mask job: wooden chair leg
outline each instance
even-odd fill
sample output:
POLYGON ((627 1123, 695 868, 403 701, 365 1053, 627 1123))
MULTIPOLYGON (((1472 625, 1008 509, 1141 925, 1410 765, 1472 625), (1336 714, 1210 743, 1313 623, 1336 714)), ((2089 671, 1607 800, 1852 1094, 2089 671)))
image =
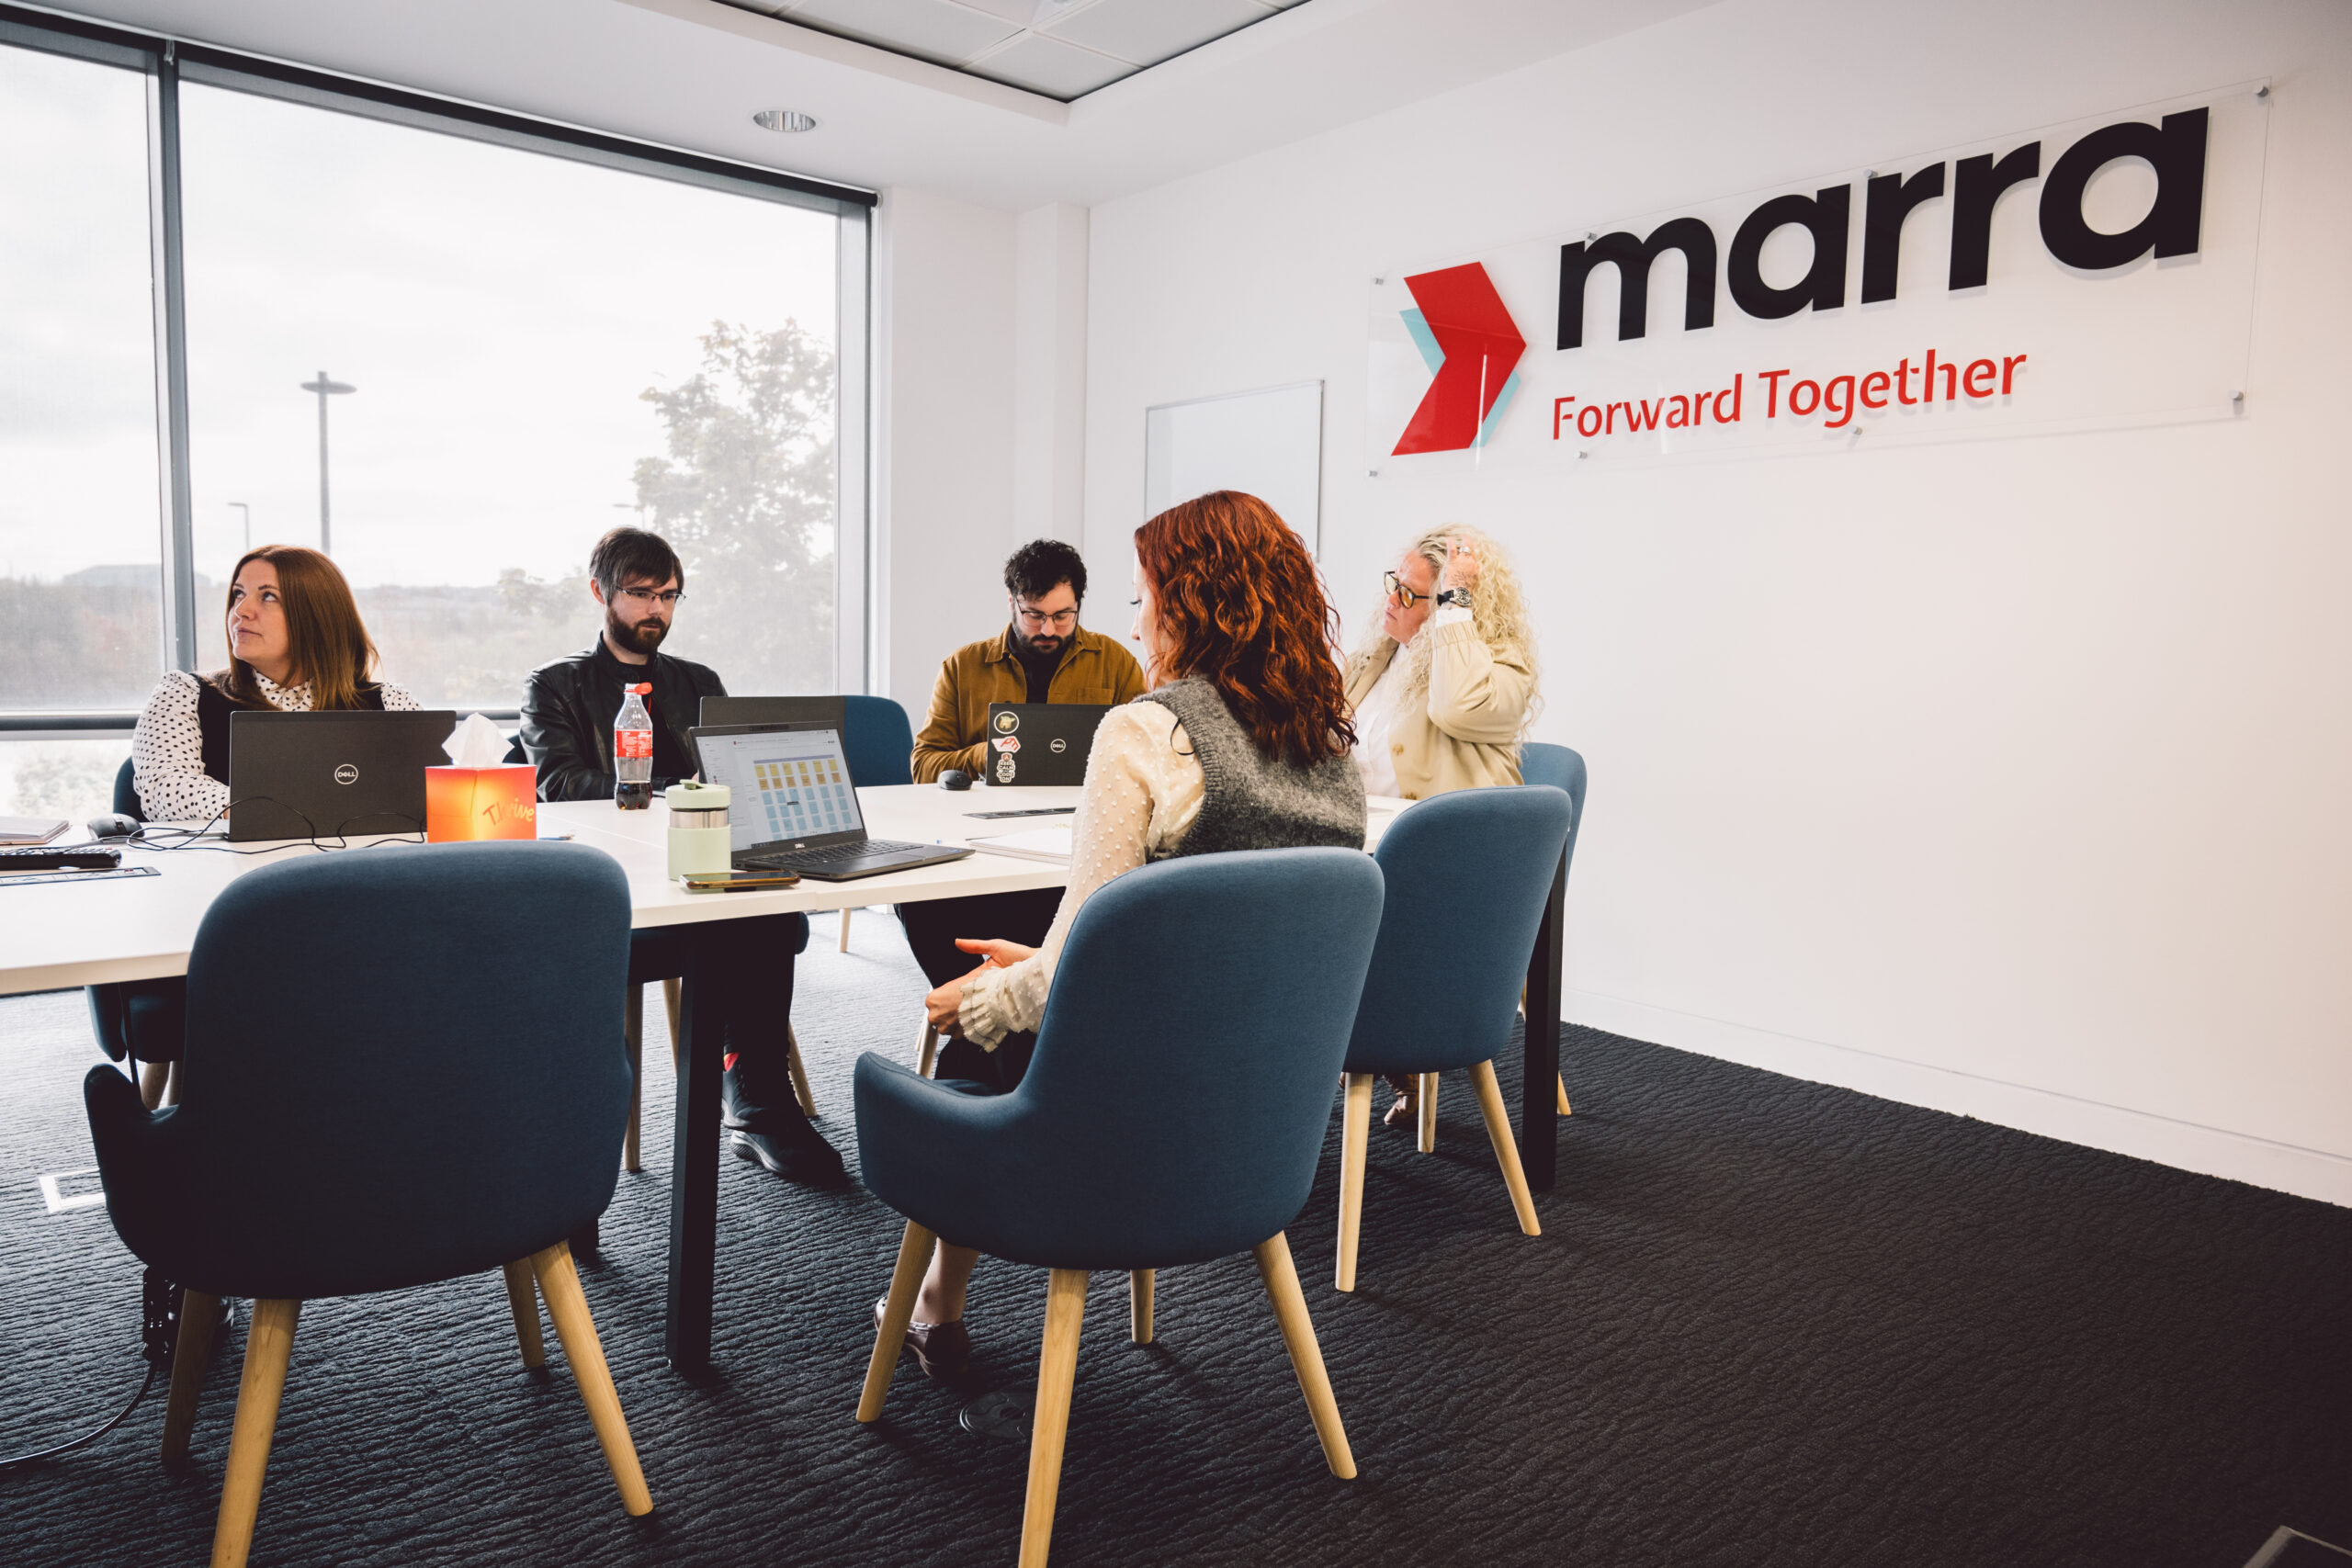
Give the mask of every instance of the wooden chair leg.
POLYGON ((1050 1274, 1023 1518, 1018 1562, 1020 1568, 1043 1568, 1046 1561, 1061 1472, 1088 1281, 1086 1270, 1055 1269, 1050 1274))
POLYGON ((852 909, 844 907, 841 912, 841 920, 839 942, 839 951, 845 953, 849 952, 852 925, 852 909))
POLYGON ((929 1265, 936 1238, 933 1233, 910 1220, 906 1226, 857 1410, 857 1420, 867 1424, 878 1418, 902 1347, 923 1277, 929 1265))
POLYGON ((642 1056, 643 994, 641 986, 631 985, 625 987, 624 1040, 631 1075, 630 1099, 624 1135, 623 1169, 632 1173, 640 1171, 640 1125, 642 1056))
POLYGON ((295 1300, 266 1299, 254 1302, 247 1331, 246 1348, 213 1543, 211 1568, 243 1568, 250 1551, 263 1482, 284 1386, 300 1303, 295 1300))
POLYGON ((918 1053, 917 1070, 919 1077, 929 1077, 933 1076, 936 1061, 939 1036, 937 1029, 926 1021, 918 1053))
POLYGON ((545 1364, 544 1344, 540 1320, 538 1297, 530 1263, 526 1260, 515 1260, 503 1265, 503 1271, 509 1304, 525 1368, 537 1370, 545 1364))
POLYGON ((1573 1113, 1569 1100, 1565 1089, 1564 1074, 1557 1081, 1556 1114, 1565 1116, 1573 1113))
POLYGON ((1155 1269, 1130 1270, 1131 1303, 1131 1340, 1137 1344, 1150 1344, 1154 1337, 1154 1302, 1156 1280, 1155 1269))
POLYGON ((673 1070, 677 1067, 682 1032, 681 997, 681 980, 673 976, 662 981, 665 1010, 673 1070))
POLYGON ((163 1062, 136 1063, 140 1091, 143 1105, 151 1111, 162 1108, 171 1064, 163 1062))
POLYGON ((652 1504, 567 1243, 560 1242, 528 1259, 595 1431, 628 1515, 641 1516, 651 1512, 652 1504))
POLYGON ((184 1293, 165 1411, 160 1457, 167 1464, 186 1460, 201 1386, 205 1379, 220 1314, 220 1298, 187 1289, 184 1293))
POLYGON ((1418 1074, 1417 1098, 1418 1111, 1419 1153, 1434 1153, 1436 1139, 1436 1111, 1440 1075, 1434 1072, 1418 1074))
POLYGON ((1339 1479, 1354 1479, 1357 1472, 1284 1234, 1279 1233, 1254 1249, 1254 1255, 1330 1471, 1339 1479))
POLYGON ((1471 1069, 1487 1134, 1498 1162, 1523 1234, 1540 1235, 1540 1226, 1492 1065, 1492 1061, 1478 1064, 1471 1069))
POLYGON ((818 1112, 796 1032, 787 1022, 787 1066, 796 1099, 804 1115, 812 1120, 818 1116, 818 1112))
POLYGON ((1342 1160, 1336 1289, 1351 1292, 1354 1288, 1367 1151, 1369 1121, 1374 1074, 1348 1074, 1343 1116, 1342 1160))

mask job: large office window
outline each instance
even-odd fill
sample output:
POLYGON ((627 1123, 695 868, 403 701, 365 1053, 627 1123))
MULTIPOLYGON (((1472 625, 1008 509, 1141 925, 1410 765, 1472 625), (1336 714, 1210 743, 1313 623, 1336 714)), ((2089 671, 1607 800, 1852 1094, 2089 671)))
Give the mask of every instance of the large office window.
POLYGON ((135 71, 14 48, 0 48, 0 624, 12 628, 13 653, 0 659, 0 710, 109 708, 137 704, 153 684, 164 655, 149 220, 145 78, 135 71))
MULTIPOLYGON (((776 693, 834 690, 836 223, 834 216, 194 83, 181 89, 194 545, 198 573, 221 582, 248 540, 326 547, 354 583, 389 676, 430 703, 514 706, 530 667, 593 641, 598 619, 583 575, 590 543, 611 525, 643 523, 673 541, 688 570, 672 650, 714 664, 734 690, 776 693)), ((202 621, 201 663, 225 658, 217 615, 202 621)))
POLYGON ((0 6, 0 600, 23 642, 0 666, 0 814, 101 809, 134 711, 166 669, 220 667, 227 577, 249 544, 322 546, 351 579, 390 677, 429 704, 511 712, 531 666, 589 644, 598 623, 583 571, 593 539, 622 522, 658 529, 679 548, 688 577, 671 650, 713 664, 742 694, 863 689, 866 522, 863 475, 867 195, 0 6))

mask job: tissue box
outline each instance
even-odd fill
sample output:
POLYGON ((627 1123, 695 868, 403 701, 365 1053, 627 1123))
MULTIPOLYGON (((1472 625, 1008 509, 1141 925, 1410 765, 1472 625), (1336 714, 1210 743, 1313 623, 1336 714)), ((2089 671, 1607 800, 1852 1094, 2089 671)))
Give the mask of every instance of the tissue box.
POLYGON ((537 838, 536 767, 527 763, 478 767, 430 766, 425 769, 427 841, 439 842, 486 840, 529 840, 537 838))

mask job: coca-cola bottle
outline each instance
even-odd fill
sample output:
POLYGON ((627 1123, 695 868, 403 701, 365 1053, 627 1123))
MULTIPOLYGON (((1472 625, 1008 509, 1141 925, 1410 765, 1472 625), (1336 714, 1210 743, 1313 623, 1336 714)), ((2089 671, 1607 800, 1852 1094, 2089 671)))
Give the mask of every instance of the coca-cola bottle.
POLYGON ((647 809, 652 798, 652 765, 653 734, 649 712, 642 699, 651 689, 650 682, 625 687, 626 697, 614 726, 614 761, 616 782, 615 799, 619 810, 647 809))

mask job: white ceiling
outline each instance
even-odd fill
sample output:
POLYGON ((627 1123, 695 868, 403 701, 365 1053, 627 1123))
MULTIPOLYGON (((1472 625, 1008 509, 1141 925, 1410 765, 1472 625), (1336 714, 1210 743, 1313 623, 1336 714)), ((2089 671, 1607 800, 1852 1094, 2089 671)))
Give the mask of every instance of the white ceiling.
MULTIPOLYGON (((205 42, 625 136, 876 188, 905 185, 1012 211, 1059 200, 1091 206, 1702 8, 1710 0, 1305 0, 1069 102, 716 0, 74 0, 51 6, 188 40, 205 42), (798 108, 819 118, 817 130, 794 136, 758 130, 750 116, 765 107, 798 108)), ((911 0, 800 0, 869 15, 911 0)), ((1094 9, 1123 27, 1124 1, 1097 0, 1067 18, 1072 28, 1094 9)), ((1035 0, 968 0, 977 7, 1037 14, 1035 0)), ((1138 0, 1192 13, 1195 0, 1138 0)))
POLYGON ((740 8, 864 42, 1061 100, 1073 99, 1273 15, 1300 0, 723 0, 740 8))

